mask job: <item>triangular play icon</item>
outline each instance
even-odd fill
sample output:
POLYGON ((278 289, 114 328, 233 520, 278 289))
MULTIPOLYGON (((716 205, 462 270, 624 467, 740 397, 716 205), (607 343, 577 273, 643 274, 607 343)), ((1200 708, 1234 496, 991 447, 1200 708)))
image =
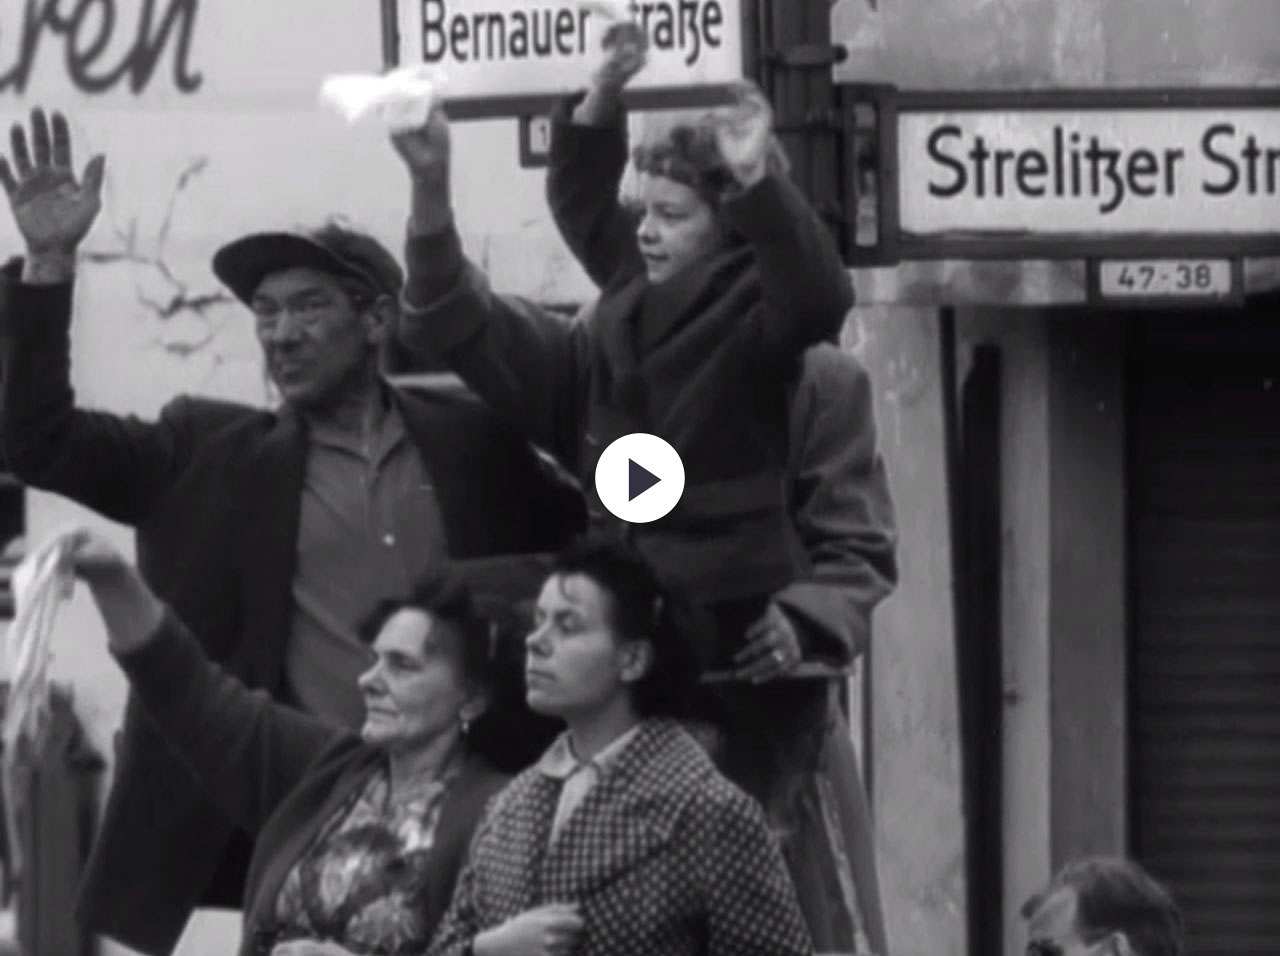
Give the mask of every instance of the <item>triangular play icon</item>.
POLYGON ((628 501, 632 501, 641 494, 658 484, 662 479, 655 475, 632 459, 628 459, 629 470, 628 493, 628 501))

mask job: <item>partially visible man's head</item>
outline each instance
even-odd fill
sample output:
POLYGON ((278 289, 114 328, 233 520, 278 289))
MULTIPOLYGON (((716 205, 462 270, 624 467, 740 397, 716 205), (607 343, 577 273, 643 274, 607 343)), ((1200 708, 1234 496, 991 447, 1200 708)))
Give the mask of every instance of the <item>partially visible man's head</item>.
POLYGON ((1021 911, 1028 924, 1026 956, 1182 956, 1185 947, 1183 917, 1168 891, 1134 862, 1123 858, 1091 857, 1067 863, 1041 892, 1028 899, 1021 911))
POLYGON ((404 274, 392 255, 372 237, 333 223, 311 232, 279 232, 251 234, 222 247, 214 256, 213 271, 253 313, 270 377, 285 400, 300 406, 319 406, 370 379, 377 366, 378 348, 394 318, 404 274))

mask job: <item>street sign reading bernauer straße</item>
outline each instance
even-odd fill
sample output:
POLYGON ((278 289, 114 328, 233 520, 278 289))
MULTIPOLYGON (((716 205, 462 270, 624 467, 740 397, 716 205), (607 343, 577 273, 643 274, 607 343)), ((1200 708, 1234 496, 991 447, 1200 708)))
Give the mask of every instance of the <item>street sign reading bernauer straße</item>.
POLYGON ((742 77, 743 61, 740 0, 615 0, 593 3, 563 0, 398 0, 399 62, 403 65, 425 63, 443 70, 451 116, 507 116, 533 113, 560 95, 583 86, 600 61, 603 35, 616 18, 630 18, 646 31, 650 44, 647 64, 628 87, 628 94, 636 104, 673 105, 715 101, 725 88, 742 77))

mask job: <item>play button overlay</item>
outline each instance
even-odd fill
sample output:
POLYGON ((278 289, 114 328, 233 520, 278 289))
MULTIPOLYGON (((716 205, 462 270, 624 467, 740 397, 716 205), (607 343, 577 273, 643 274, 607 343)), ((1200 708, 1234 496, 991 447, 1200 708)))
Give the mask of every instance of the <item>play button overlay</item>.
POLYGON ((615 517, 630 523, 649 523, 664 517, 677 505, 684 490, 685 475, 682 461, 673 447, 660 437, 648 433, 636 432, 617 438, 603 452, 597 462, 595 472, 595 487, 601 502, 615 517))
POLYGON ((633 501, 638 496, 661 482, 660 478, 632 460, 629 460, 628 501, 633 501))

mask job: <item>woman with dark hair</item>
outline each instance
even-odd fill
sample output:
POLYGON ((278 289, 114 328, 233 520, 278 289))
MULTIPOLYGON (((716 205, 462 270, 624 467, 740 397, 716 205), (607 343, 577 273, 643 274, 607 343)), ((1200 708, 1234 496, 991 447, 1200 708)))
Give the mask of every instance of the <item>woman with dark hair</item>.
POLYGON ((812 952, 793 888, 758 804, 715 770, 707 753, 681 726, 680 719, 695 713, 699 669, 681 622, 685 608, 640 555, 619 541, 586 540, 558 557, 541 589, 526 646, 527 702, 534 711, 559 718, 567 728, 536 765, 521 773, 496 799, 480 825, 452 903, 431 946, 431 956, 630 956, 693 954, 785 956, 812 952))
MULTIPOLYGON (((502 657, 511 655, 457 578, 440 576, 404 600, 383 605, 369 622, 370 663, 358 680, 367 713, 358 736, 275 702, 261 691, 252 691, 204 655, 198 643, 108 540, 90 532, 77 532, 67 544, 71 563, 89 587, 107 626, 108 644, 147 713, 204 786, 215 806, 256 838, 245 893, 241 956, 328 956, 422 953, 450 899, 466 850, 484 805, 509 779, 494 763, 517 763, 520 754, 491 752, 490 744, 509 741, 513 724, 499 704, 511 698, 512 679, 496 679, 502 657)), ((154 780, 155 799, 164 800, 165 780, 154 780)))

